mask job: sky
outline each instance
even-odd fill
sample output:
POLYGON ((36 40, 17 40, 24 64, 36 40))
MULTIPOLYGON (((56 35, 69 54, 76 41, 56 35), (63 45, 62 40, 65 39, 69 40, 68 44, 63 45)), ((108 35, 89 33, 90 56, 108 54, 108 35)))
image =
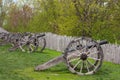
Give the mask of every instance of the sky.
POLYGON ((17 2, 17 0, 12 0, 15 2, 17 2))

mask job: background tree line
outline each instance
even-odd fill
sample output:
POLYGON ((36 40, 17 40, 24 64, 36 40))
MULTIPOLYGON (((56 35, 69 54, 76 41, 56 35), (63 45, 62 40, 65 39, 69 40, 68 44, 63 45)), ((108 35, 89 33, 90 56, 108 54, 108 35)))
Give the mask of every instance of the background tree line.
POLYGON ((0 25, 9 31, 14 32, 23 32, 27 31, 34 32, 50 32, 62 35, 77 36, 88 36, 97 39, 106 39, 113 43, 116 42, 120 43, 120 0, 0 0, 0 25))

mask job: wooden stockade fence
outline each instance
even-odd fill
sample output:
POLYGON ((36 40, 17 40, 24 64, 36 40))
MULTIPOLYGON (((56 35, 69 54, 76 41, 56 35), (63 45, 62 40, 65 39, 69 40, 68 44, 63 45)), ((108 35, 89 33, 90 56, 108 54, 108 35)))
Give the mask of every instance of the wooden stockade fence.
MULTIPOLYGON (((51 49, 63 52, 65 48, 66 48, 68 44, 71 40, 75 39, 75 37, 62 36, 51 33, 46 33, 46 39, 47 43, 46 47, 50 49, 51 49)), ((102 47, 104 54, 104 60, 112 62, 119 64, 120 64, 120 46, 119 45, 109 44, 104 44, 106 45, 102 45, 102 47)))
MULTIPOLYGON (((71 40, 75 39, 75 37, 62 36, 51 33, 46 33, 46 40, 47 44, 46 47, 50 49, 51 49, 63 52, 65 48, 66 48, 68 44, 71 40)), ((120 64, 120 45, 108 44, 104 44, 106 45, 102 45, 102 47, 104 54, 104 60, 116 63, 120 64)), ((0 32, 3 32, 10 33, 1 27, 0 28, 0 32)))

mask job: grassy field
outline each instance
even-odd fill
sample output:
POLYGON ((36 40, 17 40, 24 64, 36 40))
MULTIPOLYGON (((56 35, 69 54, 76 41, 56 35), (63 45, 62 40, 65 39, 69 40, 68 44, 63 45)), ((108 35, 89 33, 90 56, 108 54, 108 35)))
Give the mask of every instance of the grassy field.
POLYGON ((31 53, 33 54, 28 53, 24 53, 18 50, 19 51, 10 52, 6 50, 10 47, 8 46, 0 46, 0 80, 120 80, 120 65, 115 64, 107 62, 104 62, 102 67, 101 68, 96 74, 87 76, 80 76, 73 74, 67 70, 66 66, 62 63, 47 70, 39 72, 35 72, 34 69, 34 67, 47 61, 53 58, 54 57, 61 55, 61 54, 62 53, 51 50, 46 49, 43 53, 31 53))

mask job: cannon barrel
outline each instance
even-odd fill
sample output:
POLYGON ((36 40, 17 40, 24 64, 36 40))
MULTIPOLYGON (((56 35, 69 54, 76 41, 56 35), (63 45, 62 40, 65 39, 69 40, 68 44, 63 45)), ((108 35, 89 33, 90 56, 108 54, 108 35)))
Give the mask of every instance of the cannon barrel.
POLYGON ((107 44, 109 42, 107 40, 103 40, 99 42, 98 41, 99 45, 107 44))
POLYGON ((37 38, 45 36, 45 34, 41 34, 37 36, 37 38))
MULTIPOLYGON (((103 40, 97 43, 100 45, 107 44, 109 42, 107 40, 103 40)), ((92 45, 88 45, 87 48, 92 48, 90 47, 95 46, 95 44, 90 44, 92 45)))

